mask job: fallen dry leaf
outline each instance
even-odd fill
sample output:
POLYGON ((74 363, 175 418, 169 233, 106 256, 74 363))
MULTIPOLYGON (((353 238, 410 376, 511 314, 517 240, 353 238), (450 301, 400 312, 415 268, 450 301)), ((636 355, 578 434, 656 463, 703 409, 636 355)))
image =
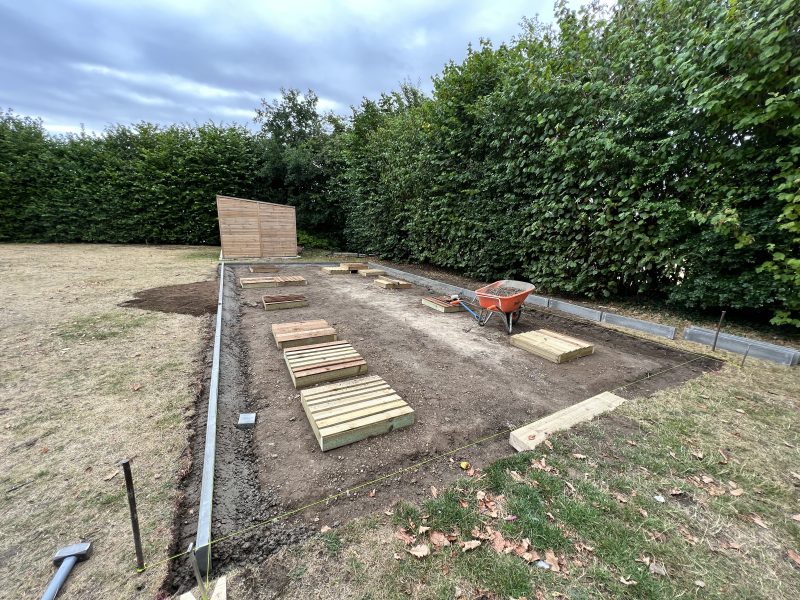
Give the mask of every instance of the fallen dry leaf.
POLYGON ((648 518, 649 514, 648 513, 645 509, 641 508, 640 507, 639 511, 643 518, 648 518))
POLYGON ((430 553, 430 547, 426 544, 420 544, 418 545, 406 550, 409 553, 418 558, 422 558, 428 556, 430 553))
POLYGON ((510 476, 515 482, 520 483, 524 482, 524 477, 518 472, 514 470, 508 471, 510 476))
POLYGON ((714 483, 714 478, 708 475, 702 475, 701 478, 702 482, 706 484, 714 483))
POLYGON ((375 497, 376 493, 376 489, 374 489, 369 492, 368 496, 372 498, 373 497, 375 497))
POLYGON ((556 557, 553 550, 547 549, 545 552, 545 556, 544 561, 550 565, 551 570, 555 572, 559 572, 560 568, 556 557))
POLYGON ((790 516, 792 520, 800 522, 800 513, 790 516))
POLYGON ((626 442, 628 445, 636 447, 638 444, 636 441, 632 440, 626 440, 626 442))
POLYGON ((415 538, 407 533, 404 529, 398 529, 395 534, 396 537, 408 545, 412 544, 415 540, 415 538))
POLYGON ((103 481, 108 481, 112 479, 118 475, 119 471, 117 470, 115 470, 103 478, 105 480, 103 481))
POLYGON ((787 551, 787 555, 799 568, 800 566, 800 554, 792 549, 788 549, 787 551))
POLYGON ((428 526, 420 526, 418 532, 420 534, 422 534, 428 532, 431 528, 428 526))
POLYGON ((700 449, 692 448, 690 452, 693 457, 699 460, 701 460, 704 458, 704 454, 700 449))
POLYGON ((503 537, 501 532, 497 531, 493 532, 492 546, 495 551, 499 553, 503 553, 506 546, 506 542, 503 537))
POLYGON ((613 495, 617 501, 624 504, 628 502, 628 498, 623 494, 615 491, 613 495))
POLYGON ((462 542, 461 546, 463 551, 467 551, 475 549, 481 545, 481 540, 470 540, 468 541, 462 542))
POLYGON ((749 517, 756 525, 764 529, 769 529, 769 525, 766 524, 759 516, 754 513, 753 513, 749 515, 749 517))
POLYGON ((662 563, 656 562, 652 562, 649 566, 649 573, 653 575, 662 576, 662 577, 667 575, 666 569, 662 563))
POLYGON ((580 460, 584 460, 588 457, 586 455, 577 453, 573 453, 572 456, 577 459, 580 460))
POLYGON ((544 444, 548 449, 552 451, 553 449, 553 445, 551 441, 547 439, 545 441, 544 439, 544 444))
POLYGON ((450 545, 450 541, 447 538, 443 533, 436 531, 432 531, 429 536, 431 541, 437 549, 441 547, 448 546, 450 545))
POLYGON ((136 383, 132 385, 131 388, 133 391, 138 391, 142 388, 142 384, 138 383, 136 383))
POLYGON ((467 461, 461 461, 459 464, 460 468, 465 471, 470 469, 471 467, 470 463, 467 461))
POLYGON ((474 468, 471 467, 467 472, 467 474, 469 477, 473 477, 474 476, 476 472, 474 468))
POLYGON ((744 492, 745 491, 741 488, 736 488, 732 490, 731 489, 730 493, 732 496, 737 497, 741 496, 744 492))
POLYGON ((701 580, 696 580, 694 583, 697 587, 701 588, 705 588, 705 582, 701 580))
POLYGON ((388 509, 384 511, 384 514, 387 516, 392 516, 394 515, 394 511, 392 510, 388 510, 388 509))
POLYGON ((402 560, 402 556, 398 553, 394 553, 394 559, 397 560, 402 560))
POLYGON ((438 496, 438 491, 436 487, 435 486, 431 486, 430 490, 433 497, 433 498, 437 498, 438 496))
POLYGON ((636 581, 632 579, 627 579, 623 576, 621 576, 619 581, 623 584, 627 586, 630 586, 637 585, 637 581, 636 581))
POLYGON ((323 534, 328 532, 331 531, 331 527, 325 525, 320 528, 320 533, 324 533, 323 534))

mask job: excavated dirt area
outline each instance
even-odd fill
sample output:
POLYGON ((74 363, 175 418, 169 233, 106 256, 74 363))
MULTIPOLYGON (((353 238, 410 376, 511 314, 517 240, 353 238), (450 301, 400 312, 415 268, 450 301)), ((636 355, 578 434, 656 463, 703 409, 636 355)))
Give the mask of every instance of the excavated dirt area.
MULTIPOLYGON (((676 385, 716 366, 715 362, 625 335, 603 327, 541 311, 526 312, 514 332, 546 328, 594 343, 594 355, 558 366, 511 346, 498 318, 481 328, 465 313, 443 314, 420 305, 420 298, 431 293, 417 286, 406 290, 383 290, 359 275, 326 275, 317 267, 286 267, 282 274, 301 274, 309 281, 306 287, 235 290, 239 301, 236 328, 241 353, 244 406, 259 413, 252 446, 261 491, 274 514, 298 508, 491 435, 527 423, 596 394, 668 369, 676 368, 616 392, 625 397, 646 396, 661 388, 676 385), (416 423, 409 428, 322 453, 314 437, 280 352, 271 334, 271 324, 324 318, 336 329, 340 339, 349 341, 366 359, 370 373, 382 376, 416 411, 416 423), (308 307, 266 312, 260 302, 262 294, 305 293, 310 301, 308 307)), ((431 485, 442 487, 463 475, 457 463, 466 459, 478 468, 512 452, 506 432, 492 439, 463 449, 451 457, 389 477, 343 497, 312 506, 291 517, 297 525, 315 529, 387 507, 400 499, 418 501, 429 495, 431 485)), ((239 266, 236 277, 247 273, 239 266)), ((239 543, 235 539, 220 545, 239 543)))
MULTIPOLYGON (((526 312, 514 332, 544 327, 594 343, 596 354, 559 366, 512 347, 498 317, 481 329, 466 313, 443 314, 423 306, 419 300, 432 292, 417 286, 404 290, 383 290, 359 275, 327 275, 317 266, 285 266, 280 275, 303 274, 308 286, 241 290, 237 279, 249 275, 245 267, 227 267, 223 317, 212 539, 215 572, 237 564, 259 562, 282 546, 296 543, 326 525, 332 528, 351 518, 387 508, 399 500, 420 501, 429 496, 431 486, 443 487, 464 475, 457 463, 465 459, 478 468, 512 452, 507 431, 599 393, 636 381, 617 393, 626 397, 645 396, 716 367, 716 362, 635 338, 593 324, 542 311, 526 312), (271 324, 324 318, 336 329, 340 339, 349 341, 366 359, 370 373, 382 376, 416 411, 416 423, 410 427, 324 453, 320 451, 271 331, 271 324), (261 295, 302 292, 310 299, 307 307, 276 311, 263 310, 261 295), (240 412, 257 412, 256 429, 243 431, 235 427, 240 412), (416 468, 418 462, 462 447, 451 457, 438 459, 416 468)), ((211 335, 198 380, 198 401, 192 426, 191 457, 182 486, 184 495, 175 522, 173 552, 183 551, 196 536, 211 361, 211 335)), ((131 305, 154 310, 215 312, 217 281, 143 291, 131 305)), ((174 561, 163 592, 183 592, 193 584, 185 561, 174 561)))
POLYGON ((184 284, 165 286, 141 291, 134 294, 134 299, 126 301, 120 304, 121 307, 130 307, 161 312, 186 314, 194 316, 199 316, 216 313, 218 301, 218 280, 210 280, 184 284))

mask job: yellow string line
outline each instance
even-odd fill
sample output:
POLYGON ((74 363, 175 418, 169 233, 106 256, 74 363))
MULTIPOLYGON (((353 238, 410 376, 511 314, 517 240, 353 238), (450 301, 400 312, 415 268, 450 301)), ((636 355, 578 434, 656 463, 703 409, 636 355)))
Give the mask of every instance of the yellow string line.
MULTIPOLYGON (((511 432, 512 428, 507 428, 451 450, 431 457, 347 489, 282 513, 271 518, 253 524, 247 527, 210 541, 209 546, 237 537, 262 526, 275 523, 313 507, 334 500, 398 475, 424 466, 432 462, 454 454, 505 434, 511 432)), ((612 393, 697 361, 703 358, 713 358, 701 354, 692 359, 647 375, 636 380, 609 390, 612 393)), ((151 564, 146 565, 141 569, 135 569, 138 574, 172 561, 188 554, 188 550, 151 564)), ((206 584, 208 584, 209 568, 206 574, 206 584)))

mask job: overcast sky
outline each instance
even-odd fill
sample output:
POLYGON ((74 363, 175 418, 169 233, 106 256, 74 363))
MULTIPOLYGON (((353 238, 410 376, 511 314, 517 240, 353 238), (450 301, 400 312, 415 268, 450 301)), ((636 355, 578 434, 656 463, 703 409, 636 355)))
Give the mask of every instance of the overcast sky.
POLYGON ((249 123, 261 98, 275 99, 281 87, 311 88, 321 97, 321 107, 345 113, 364 96, 373 98, 407 80, 430 92, 430 80, 450 58, 460 62, 470 41, 475 45, 482 36, 498 44, 519 33, 521 17, 539 15, 542 20, 552 21, 553 0, 352 0, 348 1, 258 0, 227 1, 177 0, 0 0, 0 106, 24 115, 41 117, 52 133, 79 131, 81 124, 97 132, 112 123, 130 123, 144 120, 158 123, 220 121, 249 123))

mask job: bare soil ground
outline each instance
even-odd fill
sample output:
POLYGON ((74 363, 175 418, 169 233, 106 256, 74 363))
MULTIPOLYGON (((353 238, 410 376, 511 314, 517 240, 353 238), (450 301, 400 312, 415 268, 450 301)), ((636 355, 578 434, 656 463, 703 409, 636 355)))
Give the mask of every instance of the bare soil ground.
POLYGON ((152 564, 166 557, 172 543, 174 508, 179 499, 179 480, 188 467, 188 443, 198 389, 195 382, 204 369, 202 354, 205 350, 211 285, 196 282, 215 278, 215 249, 87 245, 0 245, 0 326, 4 332, 0 341, 0 513, 0 597, 39 598, 54 570, 50 559, 58 548, 88 537, 94 544, 94 556, 74 570, 63 596, 77 599, 154 597, 167 572, 163 565, 137 577, 124 484, 116 461, 131 457, 146 561, 152 564), (162 287, 178 301, 188 288, 206 299, 196 305, 147 304, 165 291, 144 294, 138 310, 119 306, 143 290, 162 287))
POLYGON ((258 415, 255 437, 261 482, 286 510, 295 509, 377 478, 384 478, 341 499, 317 504, 297 517, 311 526, 333 525, 359 515, 381 510, 400 499, 417 500, 430 493, 430 486, 444 487, 463 474, 457 463, 465 459, 479 468, 511 452, 507 431, 599 393, 652 376, 616 392, 627 397, 646 396, 661 388, 677 385, 717 366, 715 362, 594 325, 539 312, 525 313, 516 332, 544 327, 595 343, 595 355, 558 366, 511 346, 497 318, 481 329, 466 313, 443 314, 422 306, 420 300, 431 293, 418 287, 407 290, 383 290, 361 276, 330 276, 313 267, 286 267, 285 274, 302 274, 309 282, 301 291, 310 298, 307 308, 265 312, 259 298, 275 290, 239 290, 241 309, 239 331, 249 359, 247 371, 247 394, 258 415), (340 339, 349 341, 366 358, 370 373, 382 376, 416 411, 416 423, 409 428, 324 453, 320 452, 271 331, 271 324, 325 318, 337 331, 340 339), (453 455, 454 461, 436 461, 421 469, 395 473, 424 459, 468 445, 453 455), (473 442, 494 434, 495 438, 470 447, 473 442))

